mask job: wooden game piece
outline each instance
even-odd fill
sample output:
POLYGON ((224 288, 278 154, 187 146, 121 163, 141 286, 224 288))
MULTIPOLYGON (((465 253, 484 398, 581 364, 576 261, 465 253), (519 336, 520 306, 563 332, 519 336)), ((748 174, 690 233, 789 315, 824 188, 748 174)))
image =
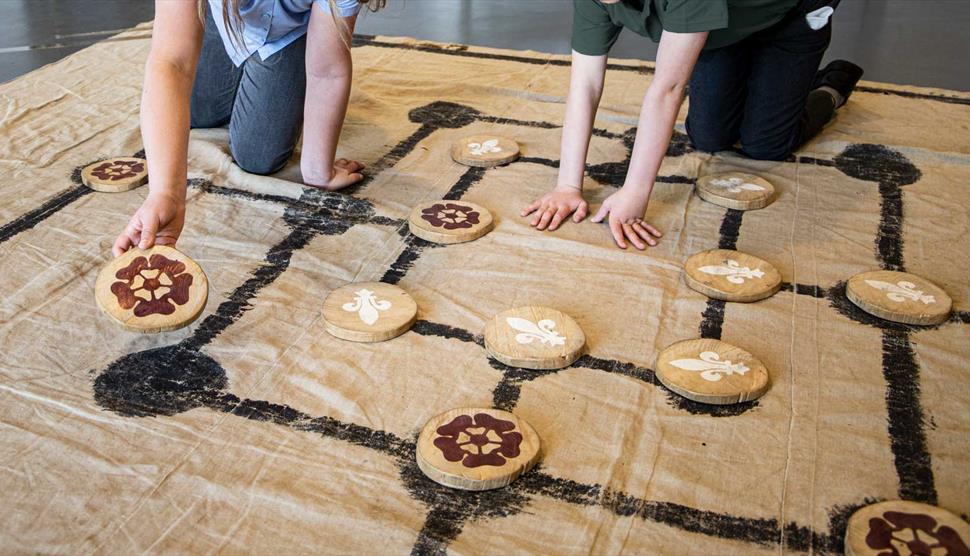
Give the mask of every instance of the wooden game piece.
POLYGON ((854 513, 849 519, 845 535, 845 554, 852 556, 876 556, 902 554, 917 556, 970 555, 970 525, 955 514, 938 507, 921 503, 899 500, 892 500, 878 503, 864 507, 854 513))
POLYGON ((500 362, 510 366, 538 370, 559 369, 570 365, 581 356, 585 345, 585 335, 576 322, 569 316, 557 310, 539 306, 525 306, 504 311, 495 316, 486 325, 484 335, 485 348, 489 355, 500 362))
POLYGON ((692 255, 685 263, 685 281, 689 287, 711 298, 735 302, 752 302, 769 297, 778 291, 781 285, 781 276, 771 264, 757 257, 738 251, 719 249, 713 249, 692 255))
POLYGON ((760 361, 751 354, 730 344, 714 339, 695 339, 677 342, 666 348, 659 354, 656 364, 656 377, 668 388, 686 398, 706 404, 725 405, 757 399, 765 393, 769 386, 768 371, 760 361))
POLYGON ((485 208, 475 204, 462 201, 453 201, 441 200, 418 205, 411 213, 409 219, 409 228, 411 233, 420 238, 431 242, 443 244, 455 244, 475 240, 487 234, 493 227, 493 219, 491 213, 485 208))
POLYGON ((89 165, 82 169, 81 174, 82 183, 91 189, 101 192, 124 192, 140 186, 147 182, 148 177, 147 164, 143 158, 119 157, 109 159, 89 165))
POLYGON ((451 152, 452 159, 456 162, 469 166, 480 167, 492 167, 507 164, 517 159, 520 152, 519 145, 515 141, 502 137, 487 135, 477 135, 464 138, 453 145, 451 152))
POLYGON ((324 302, 323 314, 326 331, 337 338, 358 342, 378 342, 395 338, 410 329, 417 317, 417 305, 408 293, 397 286, 378 282, 364 282, 347 284, 331 292, 324 302))
POLYGON ((758 176, 737 172, 728 172, 707 175, 698 178, 696 184, 697 193, 705 201, 731 209, 744 210, 762 209, 770 203, 774 194, 774 187, 770 182, 758 176))
POLYGON ((540 440, 534 429, 525 421, 506 411, 483 408, 457 408, 433 417, 423 428, 417 441, 416 460, 419 467, 426 476, 437 483, 456 489, 479 491, 504 487, 532 468, 540 458, 540 440))
POLYGON ((851 277, 846 286, 846 295, 850 301, 864 311, 880 318, 901 323, 919 325, 930 325, 942 323, 948 319, 952 306, 952 300, 943 290, 931 282, 919 276, 897 271, 880 270, 861 273, 851 277))
POLYGON ((147 250, 132 249, 111 261, 101 270, 96 280, 95 289, 96 301, 101 310, 128 330, 146 333, 170 331, 189 325, 200 315, 206 304, 208 292, 208 279, 200 266, 187 256, 172 247, 157 245, 147 250))

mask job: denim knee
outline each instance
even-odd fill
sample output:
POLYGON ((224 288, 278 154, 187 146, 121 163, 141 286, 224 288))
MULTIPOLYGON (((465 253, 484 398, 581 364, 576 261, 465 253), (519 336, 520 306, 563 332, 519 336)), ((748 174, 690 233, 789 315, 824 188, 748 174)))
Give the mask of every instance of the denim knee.
POLYGON ((689 117, 685 125, 685 127, 689 138, 695 150, 711 153, 731 149, 737 141, 737 137, 729 134, 720 129, 716 129, 712 126, 691 126, 689 117))
POLYGON ((234 160, 238 166, 248 173, 260 175, 267 175, 275 173, 283 168, 292 155, 294 149, 275 151, 262 148, 240 146, 230 141, 230 149, 234 160))
POLYGON ((743 154, 750 158, 758 160, 775 161, 783 161, 789 158, 793 152, 789 141, 784 142, 759 142, 752 145, 746 144, 742 142, 742 150, 743 154))

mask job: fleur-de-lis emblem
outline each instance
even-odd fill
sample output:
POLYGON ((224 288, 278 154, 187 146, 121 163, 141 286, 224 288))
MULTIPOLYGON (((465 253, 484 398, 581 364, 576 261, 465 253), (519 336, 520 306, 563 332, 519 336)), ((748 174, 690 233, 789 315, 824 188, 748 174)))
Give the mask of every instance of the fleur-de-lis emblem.
POLYGON ((898 302, 902 302, 907 300, 920 301, 927 305, 931 304, 935 302, 935 297, 929 294, 925 294, 920 290, 916 290, 916 285, 908 281, 899 281, 895 284, 877 280, 870 280, 868 279, 864 281, 872 287, 879 290, 887 292, 886 295, 889 299, 898 302))
POLYGON ((473 142, 467 144, 471 154, 475 156, 483 156, 484 154, 501 152, 502 149, 498 146, 498 139, 490 139, 481 143, 473 142))
POLYGON ((699 267, 698 270, 707 274, 725 276, 728 281, 737 284, 743 284, 745 279, 759 279, 764 276, 764 272, 759 269, 752 269, 748 267, 741 267, 739 263, 732 259, 727 259, 723 265, 711 265, 699 267))
POLYGON ((373 325, 378 321, 380 316, 379 312, 388 310, 392 305, 390 301, 384 300, 378 300, 373 292, 367 289, 362 289, 355 292, 355 297, 353 302, 349 302, 342 305, 343 310, 349 312, 357 312, 360 320, 369 326, 373 325))
POLYGON ((748 182, 738 177, 733 177, 729 178, 719 178, 711 181, 711 186, 722 188, 732 193, 739 193, 743 190, 756 191, 762 191, 766 188, 760 185, 748 182))
POLYGON ((538 340, 542 343, 552 346, 558 346, 565 345, 566 338, 554 330, 556 323, 550 319, 544 319, 534 323, 526 319, 515 317, 508 317, 506 320, 510 327, 520 332, 515 336, 515 340, 520 344, 531 344, 534 340, 538 340))
POLYGON ((706 351, 699 354, 699 359, 679 359, 671 361, 670 364, 681 369, 694 372, 700 372, 700 376, 704 379, 713 382, 721 380, 722 376, 736 374, 744 374, 751 369, 742 363, 733 363, 729 360, 721 361, 718 353, 711 351, 706 351))

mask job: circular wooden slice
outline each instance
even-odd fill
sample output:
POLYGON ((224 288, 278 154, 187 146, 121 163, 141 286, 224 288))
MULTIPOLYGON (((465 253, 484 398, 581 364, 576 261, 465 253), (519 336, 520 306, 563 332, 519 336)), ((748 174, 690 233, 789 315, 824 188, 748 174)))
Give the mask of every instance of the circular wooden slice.
POLYGON ((677 342, 669 346, 659 354, 656 364, 656 376, 667 388, 689 399, 707 404, 726 405, 757 399, 765 393, 769 386, 768 371, 760 361, 751 354, 730 344, 715 339, 696 339, 677 342))
POLYGON ((517 159, 520 152, 518 144, 514 141, 503 137, 488 135, 476 135, 464 138, 454 144, 451 151, 451 155, 454 161, 468 166, 483 167, 492 167, 507 164, 517 159))
POLYGON ((555 309, 535 306, 525 306, 504 311, 492 318, 486 325, 484 335, 485 348, 489 355, 500 362, 510 366, 538 370, 557 369, 569 366, 581 356, 585 345, 585 335, 576 322, 569 316, 555 309))
POLYGON ((147 333, 170 331, 189 325, 200 315, 206 304, 208 292, 208 282, 205 274, 198 264, 182 253, 168 246, 157 245, 147 250, 132 249, 111 261, 100 271, 95 284, 95 295, 97 303, 101 310, 129 330, 147 333))
POLYGON ((919 325, 929 325, 941 323, 948 319, 952 306, 952 300, 943 290, 931 282, 921 277, 903 272, 881 270, 867 272, 855 275, 847 282, 846 293, 849 300, 864 311, 880 318, 896 322, 919 325))
POLYGON ((412 234, 427 241, 443 244, 453 244, 475 240, 487 234, 493 228, 493 218, 489 210, 476 204, 460 201, 451 201, 441 200, 418 205, 411 213, 409 219, 409 228, 412 234))
POLYGON ((728 172, 703 176, 698 178, 696 187, 698 195, 704 200, 717 205, 732 209, 745 210, 760 209, 770 204, 774 194, 774 187, 770 182, 758 176, 737 172, 728 172))
POLYGON ((845 553, 854 556, 876 556, 902 554, 917 556, 970 555, 970 525, 954 514, 936 506, 901 500, 892 500, 867 506, 855 512, 849 519, 845 539, 845 553))
POLYGON ((416 460, 421 471, 433 481, 449 487, 465 490, 478 491, 504 487, 534 466, 540 458, 540 440, 534 429, 525 421, 506 411, 484 408, 457 408, 433 417, 422 430, 417 441, 416 460))
POLYGON ((81 174, 82 182, 91 189, 102 192, 124 192, 140 186, 147 182, 148 177, 147 164, 146 160, 139 158, 123 157, 109 159, 89 165, 82 169, 81 174))
POLYGON ((685 263, 685 281, 689 287, 711 298, 735 302, 752 302, 769 297, 778 291, 781 285, 781 277, 778 271, 769 263, 757 257, 738 251, 719 249, 713 249, 692 255, 685 263))
POLYGON ((381 342, 398 336, 410 329, 417 317, 417 305, 407 292, 396 286, 378 282, 363 282, 347 284, 331 292, 324 302, 323 315, 327 332, 338 338, 359 342, 381 342))

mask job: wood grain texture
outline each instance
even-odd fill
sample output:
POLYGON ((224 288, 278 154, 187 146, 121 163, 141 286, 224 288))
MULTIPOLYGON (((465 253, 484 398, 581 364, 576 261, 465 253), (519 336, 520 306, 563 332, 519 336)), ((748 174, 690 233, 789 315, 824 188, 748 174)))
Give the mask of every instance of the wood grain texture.
POLYGON ((488 355, 509 366, 539 370, 559 369, 570 365, 582 355, 586 341, 584 333, 576 322, 569 316, 557 310, 545 307, 533 306, 525 306, 511 309, 501 312, 486 323, 484 338, 485 347, 488 355))
POLYGON ((138 187, 146 183, 148 179, 147 161, 143 159, 130 157, 116 157, 89 165, 82 169, 81 174, 82 183, 95 191, 111 193, 127 191, 138 187))
POLYGON ((716 339, 695 339, 678 342, 664 349, 658 356, 656 364, 656 375, 664 386, 686 398, 703 403, 718 405, 734 404, 759 398, 769 389, 769 375, 767 370, 757 358, 742 349, 716 339))
POLYGON ((947 320, 952 309, 952 300, 946 292, 928 280, 916 275, 895 271, 879 270, 858 274, 850 278, 846 286, 846 295, 849 300, 865 312, 886 320, 902 323, 920 325, 930 325, 942 323, 947 320))
POLYGON ((948 555, 953 556, 970 554, 970 525, 958 516, 937 506, 902 500, 891 500, 870 505, 856 511, 849 519, 845 535, 845 554, 852 556, 878 556, 890 554, 935 555, 948 555))
POLYGON ((95 285, 95 296, 97 304, 103 312, 128 330, 146 333, 154 333, 175 330, 191 324, 202 312, 207 302, 208 282, 205 273, 191 258, 171 247, 157 245, 147 250, 132 249, 106 264, 99 273, 95 285))
POLYGON ((517 159, 520 152, 518 144, 513 140, 498 136, 490 135, 477 135, 464 138, 452 145, 451 156, 454 161, 468 166, 483 167, 492 167, 507 164, 517 159))
POLYGON ((346 340, 358 342, 380 342, 394 338, 409 330, 417 318, 417 305, 407 292, 396 286, 378 282, 364 282, 347 284, 331 292, 324 301, 323 312, 325 328, 331 335, 346 340))
POLYGON ((766 207, 772 202, 775 190, 772 184, 759 176, 738 172, 727 172, 702 176, 697 179, 696 190, 699 196, 705 201, 731 209, 742 210, 752 210, 766 207))
POLYGON ((734 302, 753 302, 769 297, 778 291, 781 285, 781 277, 778 271, 769 263, 757 257, 738 251, 719 249, 713 249, 692 255, 685 263, 684 270, 685 281, 689 287, 711 298, 734 302))
POLYGON ((420 433, 416 448, 416 461, 422 472, 435 482, 456 489, 479 491, 504 487, 529 470, 539 461, 541 453, 539 436, 528 423, 509 412, 488 408, 457 408, 438 415, 429 420, 420 433))
POLYGON ((412 234, 427 241, 442 244, 456 244, 475 240, 490 232, 493 227, 493 217, 489 210, 476 204, 462 201, 449 201, 442 200, 421 204, 414 208, 409 217, 409 229, 412 234))

